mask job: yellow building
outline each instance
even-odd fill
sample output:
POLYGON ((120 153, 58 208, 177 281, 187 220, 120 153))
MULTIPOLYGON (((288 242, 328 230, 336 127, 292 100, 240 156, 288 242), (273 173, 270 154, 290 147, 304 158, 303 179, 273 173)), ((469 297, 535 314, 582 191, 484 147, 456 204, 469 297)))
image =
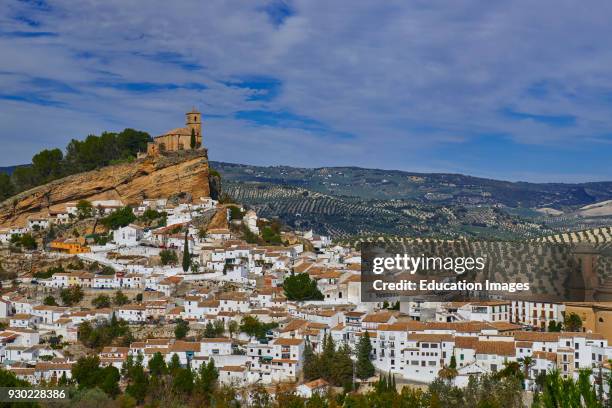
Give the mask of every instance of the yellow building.
POLYGON ((187 150, 191 149, 191 139, 192 133, 195 137, 195 148, 200 148, 202 145, 201 115, 194 107, 190 112, 186 113, 186 125, 185 127, 173 129, 161 135, 155 137, 153 142, 149 143, 147 149, 147 153, 150 155, 155 155, 165 151, 172 151, 187 150))
POLYGON ((70 254, 86 253, 90 252, 90 248, 74 240, 55 240, 51 242, 50 247, 53 250, 70 254))
POLYGON ((581 318, 584 331, 589 331, 600 334, 611 343, 612 341, 612 302, 600 302, 596 303, 586 302, 570 302, 565 304, 565 314, 575 313, 581 318))

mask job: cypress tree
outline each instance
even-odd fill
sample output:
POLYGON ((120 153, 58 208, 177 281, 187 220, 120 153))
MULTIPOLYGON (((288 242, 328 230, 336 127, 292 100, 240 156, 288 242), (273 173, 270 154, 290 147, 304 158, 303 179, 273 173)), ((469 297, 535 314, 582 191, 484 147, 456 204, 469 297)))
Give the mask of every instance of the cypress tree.
POLYGON ((195 149, 196 145, 196 141, 195 132, 193 128, 192 127, 191 132, 190 145, 191 149, 195 149))
POLYGON ((332 366, 335 361, 336 356, 335 345, 331 336, 332 335, 325 335, 323 343, 323 351, 321 357, 319 366, 320 368, 321 377, 330 382, 332 373, 332 366))
POLYGON ((183 251, 182 268, 185 273, 189 270, 191 262, 191 256, 189 252, 188 237, 187 232, 185 232, 184 246, 183 251))
POLYGON ((359 341, 357 348, 357 354, 356 373, 357 377, 363 380, 368 378, 375 374, 375 369, 370 359, 370 355, 372 350, 372 346, 370 340, 369 333, 366 331, 359 341))
POLYGON ((303 367, 304 380, 309 381, 318 378, 320 375, 320 373, 318 361, 318 357, 314 353, 311 345, 309 341, 307 341, 304 348, 303 359, 303 367))

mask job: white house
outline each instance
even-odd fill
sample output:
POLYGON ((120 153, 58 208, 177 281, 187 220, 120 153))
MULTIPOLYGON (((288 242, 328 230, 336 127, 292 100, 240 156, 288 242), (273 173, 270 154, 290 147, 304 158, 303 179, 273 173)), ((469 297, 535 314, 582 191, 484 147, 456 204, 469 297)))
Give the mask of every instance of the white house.
POLYGON ((113 242, 121 246, 133 246, 138 245, 139 241, 143 238, 144 233, 144 229, 142 227, 132 224, 127 225, 118 229, 113 232, 113 242))

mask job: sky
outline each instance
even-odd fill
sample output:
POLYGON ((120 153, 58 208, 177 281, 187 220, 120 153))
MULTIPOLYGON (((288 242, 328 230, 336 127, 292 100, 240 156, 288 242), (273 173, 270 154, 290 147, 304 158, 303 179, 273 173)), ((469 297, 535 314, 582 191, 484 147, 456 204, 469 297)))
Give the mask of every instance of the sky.
POLYGON ((452 172, 499 179, 544 182, 574 182, 612 180, 612 1, 594 0, 586 7, 575 1, 431 1, 208 0, 86 1, 58 0, 0 0, 0 166, 28 163, 34 153, 46 148, 64 147, 71 139, 131 127, 157 135, 184 124, 184 113, 196 106, 203 114, 203 140, 211 160, 260 165, 325 166, 355 166, 425 172, 452 172))

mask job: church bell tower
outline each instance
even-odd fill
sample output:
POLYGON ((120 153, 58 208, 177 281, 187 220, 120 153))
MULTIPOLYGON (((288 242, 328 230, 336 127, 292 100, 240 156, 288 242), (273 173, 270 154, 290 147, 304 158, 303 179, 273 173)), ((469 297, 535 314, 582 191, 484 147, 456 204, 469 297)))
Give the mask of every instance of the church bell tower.
POLYGON ((193 128, 195 133, 197 146, 200 147, 202 146, 202 142, 201 119, 201 113, 194 108, 190 112, 186 113, 186 126, 190 133, 193 128))

